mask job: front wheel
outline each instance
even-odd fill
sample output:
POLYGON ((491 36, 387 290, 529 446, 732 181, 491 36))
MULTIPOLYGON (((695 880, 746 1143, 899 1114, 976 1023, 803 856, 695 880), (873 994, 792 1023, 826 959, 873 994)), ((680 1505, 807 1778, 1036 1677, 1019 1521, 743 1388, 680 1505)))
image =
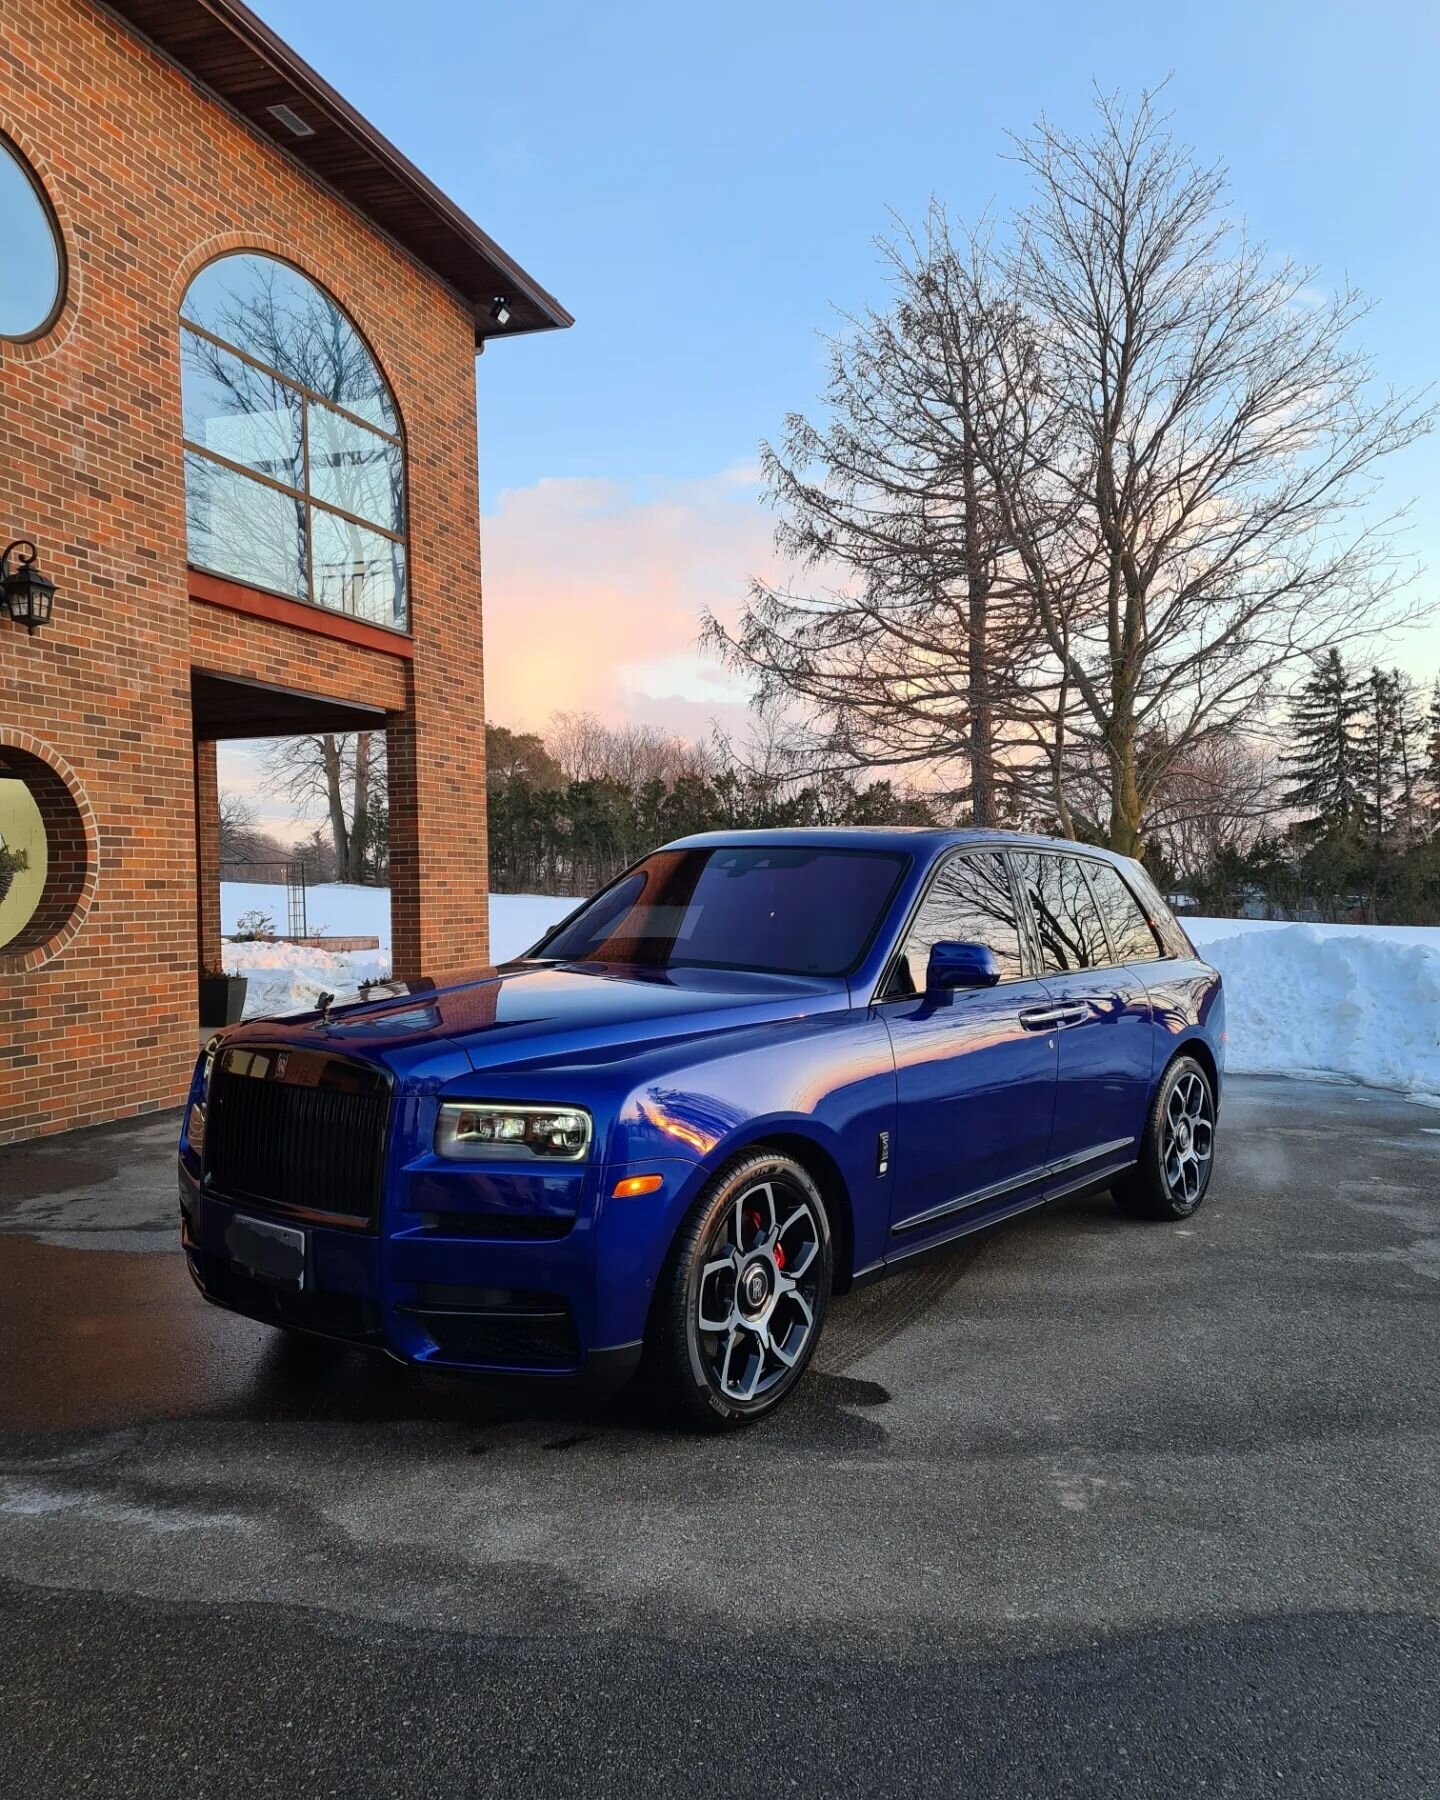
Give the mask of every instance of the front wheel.
POLYGON ((1179 1056, 1165 1071, 1150 1109, 1137 1164, 1112 1190, 1121 1210, 1135 1217, 1164 1221, 1179 1221, 1193 1214, 1205 1197, 1213 1170, 1216 1114, 1214 1092, 1207 1071, 1193 1057, 1179 1056))
POLYGON ((833 1273, 833 1247, 824 1203, 810 1175, 790 1157, 764 1151, 747 1154, 720 1171, 697 1200, 680 1233, 658 1293, 645 1353, 652 1381, 687 1422, 713 1430, 746 1424, 773 1411, 793 1390, 813 1354, 828 1309, 833 1273))

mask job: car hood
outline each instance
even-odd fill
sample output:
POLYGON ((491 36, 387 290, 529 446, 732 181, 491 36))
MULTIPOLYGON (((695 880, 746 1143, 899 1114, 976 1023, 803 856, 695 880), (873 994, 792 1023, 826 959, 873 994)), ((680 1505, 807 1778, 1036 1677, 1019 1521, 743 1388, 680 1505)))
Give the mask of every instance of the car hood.
POLYGON ((523 1069, 537 1062, 550 1069, 582 1060, 588 1067, 632 1053, 636 1046, 807 1015, 849 1005, 844 982, 706 969, 655 971, 620 966, 522 963, 480 970, 442 986, 424 981, 386 984, 366 997, 332 1006, 327 1022, 315 1010, 274 1020, 252 1020, 226 1034, 226 1041, 305 1041, 360 1060, 377 1061, 401 1074, 446 1080, 473 1070, 523 1069))

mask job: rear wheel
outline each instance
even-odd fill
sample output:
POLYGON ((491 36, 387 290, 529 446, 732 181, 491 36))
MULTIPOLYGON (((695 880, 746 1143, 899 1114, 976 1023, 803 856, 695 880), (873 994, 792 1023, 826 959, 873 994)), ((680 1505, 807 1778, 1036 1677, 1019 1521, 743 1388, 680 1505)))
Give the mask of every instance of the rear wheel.
POLYGON ((645 1351, 651 1380, 686 1421, 705 1428, 722 1429, 748 1423, 773 1411, 793 1390, 813 1354, 828 1309, 833 1271, 833 1249, 823 1200, 807 1172, 791 1158, 765 1151, 747 1154, 720 1171, 697 1200, 680 1233, 659 1292, 645 1351))
POLYGON ((1166 1069, 1152 1102, 1136 1167, 1114 1186, 1114 1198, 1122 1210, 1134 1217, 1175 1221, 1191 1216, 1204 1199, 1213 1169, 1216 1113, 1214 1093, 1208 1074, 1196 1058, 1180 1056, 1166 1069))

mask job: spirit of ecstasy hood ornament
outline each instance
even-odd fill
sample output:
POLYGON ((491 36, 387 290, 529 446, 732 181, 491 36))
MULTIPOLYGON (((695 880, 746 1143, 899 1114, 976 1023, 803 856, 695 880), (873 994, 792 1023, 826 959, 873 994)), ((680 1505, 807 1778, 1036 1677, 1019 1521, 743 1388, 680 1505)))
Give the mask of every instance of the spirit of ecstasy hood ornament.
POLYGON ((323 992, 318 995, 316 1004, 321 1028, 327 1030, 331 1027, 330 1010, 336 997, 333 993, 323 992))

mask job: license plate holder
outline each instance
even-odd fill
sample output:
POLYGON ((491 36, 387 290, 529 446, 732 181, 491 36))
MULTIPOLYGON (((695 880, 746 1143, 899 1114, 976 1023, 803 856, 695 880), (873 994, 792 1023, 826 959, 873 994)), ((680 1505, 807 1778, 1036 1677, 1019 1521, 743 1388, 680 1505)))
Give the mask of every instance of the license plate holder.
POLYGON ((304 1230, 236 1213, 232 1218, 225 1234, 225 1247, 233 1263, 244 1272, 282 1288, 298 1291, 304 1289, 307 1263, 307 1235, 304 1230))

